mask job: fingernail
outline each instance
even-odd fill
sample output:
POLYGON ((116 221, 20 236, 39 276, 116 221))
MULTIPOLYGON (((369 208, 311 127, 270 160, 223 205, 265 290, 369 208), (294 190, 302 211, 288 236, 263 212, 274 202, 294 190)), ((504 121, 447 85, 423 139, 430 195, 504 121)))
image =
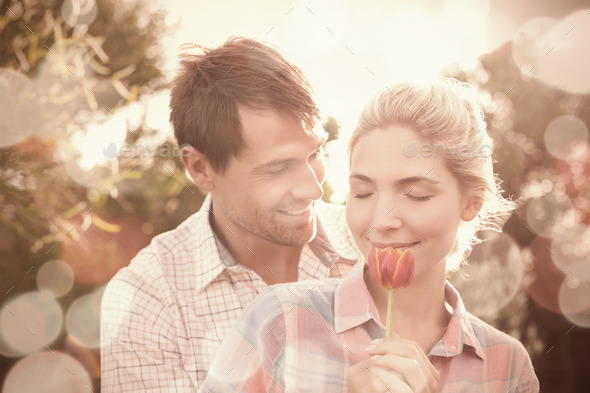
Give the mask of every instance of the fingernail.
POLYGON ((365 348, 367 349, 364 349, 368 352, 373 351, 376 347, 376 345, 371 345, 365 348))
POLYGON ((373 361, 378 361, 383 357, 380 355, 374 355, 369 358, 373 361))
POLYGON ((371 342, 373 344, 377 344, 382 342, 384 340, 382 339, 376 339, 371 342))

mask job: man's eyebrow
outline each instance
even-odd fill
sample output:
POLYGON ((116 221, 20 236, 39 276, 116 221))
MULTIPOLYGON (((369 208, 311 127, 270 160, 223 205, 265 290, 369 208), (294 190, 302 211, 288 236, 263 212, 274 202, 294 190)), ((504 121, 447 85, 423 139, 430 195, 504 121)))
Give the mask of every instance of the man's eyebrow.
POLYGON ((257 172, 264 172, 273 168, 276 167, 287 164, 291 162, 296 160, 293 158, 285 158, 283 159, 276 159, 260 165, 257 166, 253 169, 257 172))
MULTIPOLYGON (((268 170, 281 165, 285 165, 296 160, 295 158, 279 158, 281 159, 276 159, 259 165, 254 168, 254 171, 259 172, 264 172, 268 170)), ((317 145, 316 150, 320 149, 327 141, 329 136, 327 132, 322 134, 318 135, 317 141, 318 141, 317 145)))

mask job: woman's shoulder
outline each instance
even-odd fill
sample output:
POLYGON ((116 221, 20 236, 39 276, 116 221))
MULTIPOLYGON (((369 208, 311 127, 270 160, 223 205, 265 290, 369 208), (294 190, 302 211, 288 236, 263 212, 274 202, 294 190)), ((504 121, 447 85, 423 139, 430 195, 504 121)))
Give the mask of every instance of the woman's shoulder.
POLYGON ((284 284, 278 284, 272 285, 262 291, 246 309, 242 316, 242 320, 250 321, 255 320, 259 321, 273 319, 289 313, 295 307, 319 310, 329 310, 333 307, 334 295, 339 279, 331 278, 319 280, 308 280, 284 284))
POLYGON ((539 382, 534 370, 534 366, 528 353, 523 344, 515 337, 502 331, 483 321, 470 313, 466 313, 466 318, 471 326, 473 333, 481 346, 485 360, 488 364, 498 375, 502 375, 513 384, 518 384, 518 389, 514 390, 516 392, 539 392, 539 382))
POLYGON ((318 280, 308 280, 284 284, 276 284, 269 287, 258 296, 249 308, 258 310, 268 315, 281 314, 285 315, 291 313, 294 308, 318 311, 322 314, 330 315, 334 306, 334 294, 340 279, 332 278, 318 280))
POLYGON ((312 303, 321 299, 332 299, 337 286, 341 279, 335 278, 328 278, 324 279, 320 279, 306 280, 283 284, 276 284, 271 286, 264 292, 267 296, 274 297, 282 303, 312 303))
POLYGON ((503 352, 507 354, 519 354, 525 356, 528 360, 529 356, 528 353, 523 345, 518 339, 507 333, 502 331, 472 314, 466 311, 466 319, 470 326, 475 336, 486 353, 487 352, 491 352, 498 353, 503 352))

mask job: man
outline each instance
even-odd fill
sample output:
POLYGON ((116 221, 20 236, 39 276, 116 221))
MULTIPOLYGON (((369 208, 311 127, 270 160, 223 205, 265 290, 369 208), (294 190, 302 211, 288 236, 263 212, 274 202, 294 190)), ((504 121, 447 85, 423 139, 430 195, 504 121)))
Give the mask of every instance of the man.
POLYGON ((104 292, 101 319, 102 392, 196 392, 204 378, 219 346, 229 329, 256 295, 271 284, 316 278, 340 277, 346 274, 358 258, 346 226, 343 207, 325 205, 320 201, 325 172, 322 146, 327 136, 317 125, 319 113, 311 94, 310 84, 299 69, 269 45, 250 39, 234 37, 216 49, 204 49, 199 55, 185 55, 171 91, 171 119, 186 169, 196 184, 208 194, 200 210, 175 229, 158 236, 112 279, 104 292))

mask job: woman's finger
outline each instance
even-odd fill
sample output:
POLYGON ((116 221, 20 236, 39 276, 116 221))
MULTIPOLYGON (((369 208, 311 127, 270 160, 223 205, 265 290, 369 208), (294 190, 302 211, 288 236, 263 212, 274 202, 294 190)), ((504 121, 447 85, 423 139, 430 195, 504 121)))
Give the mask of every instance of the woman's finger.
POLYGON ((431 392, 435 391, 438 383, 438 380, 432 376, 430 372, 425 365, 421 364, 418 360, 406 358, 396 355, 374 355, 371 359, 376 365, 387 370, 395 371, 396 374, 405 382, 410 386, 413 392, 431 392))
POLYGON ((382 379, 378 375, 378 367, 370 359, 366 359, 357 363, 349 368, 347 372, 347 393, 363 393, 388 392, 387 388, 382 379))
MULTIPOLYGON (((384 393, 415 393, 415 391, 404 381, 402 376, 398 373, 390 369, 381 367, 376 365, 374 368, 379 379, 383 384, 385 388, 384 393)), ((375 392, 380 392, 376 390, 375 392)))
POLYGON ((413 341, 395 336, 381 340, 375 340, 371 346, 367 348, 367 352, 374 356, 381 356, 381 358, 376 358, 375 363, 385 366, 402 374, 405 381, 416 391, 435 391, 438 384, 439 373, 417 343, 413 341), (376 359, 380 359, 381 363, 376 359))

